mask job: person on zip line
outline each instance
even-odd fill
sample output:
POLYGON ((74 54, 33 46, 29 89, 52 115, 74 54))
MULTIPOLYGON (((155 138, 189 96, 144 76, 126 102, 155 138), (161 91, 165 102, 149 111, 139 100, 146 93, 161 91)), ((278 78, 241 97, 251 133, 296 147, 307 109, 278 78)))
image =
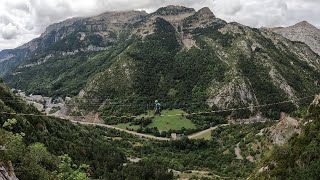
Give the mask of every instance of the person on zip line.
POLYGON ((155 115, 161 115, 161 106, 159 102, 157 101, 159 100, 155 100, 155 115))

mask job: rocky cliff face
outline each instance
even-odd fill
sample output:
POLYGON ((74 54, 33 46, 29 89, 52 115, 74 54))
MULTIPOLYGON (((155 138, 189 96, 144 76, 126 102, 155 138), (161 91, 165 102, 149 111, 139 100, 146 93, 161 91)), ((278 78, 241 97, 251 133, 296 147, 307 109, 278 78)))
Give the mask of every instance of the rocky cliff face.
POLYGON ((210 25, 218 20, 213 13, 209 8, 206 7, 201 9, 200 10, 184 20, 185 26, 189 26, 188 25, 194 28, 199 28, 199 27, 203 28, 210 25))
POLYGON ((10 71, 16 67, 27 57, 29 52, 31 52, 26 48, 20 48, 22 49, 5 50, 1 51, 0 54, 0 77, 4 76, 5 74, 10 72, 10 71))
POLYGON ((4 50, 0 52, 0 76, 2 76, 9 72, 25 61, 41 53, 50 51, 53 44, 61 42, 58 46, 62 44, 69 43, 73 44, 77 43, 78 45, 59 48, 55 48, 54 51, 59 51, 56 53, 65 54, 69 52, 80 51, 84 52, 105 50, 107 46, 109 46, 119 39, 119 33, 127 27, 141 20, 147 13, 143 11, 126 11, 122 12, 107 12, 94 17, 84 18, 72 18, 49 26, 44 33, 42 33, 40 37, 33 40, 15 49, 9 50, 4 50), (63 41, 63 39, 70 39, 68 40, 63 41))
POLYGON ((8 164, 8 167, 7 167, 0 165, 0 180, 18 180, 18 178, 16 176, 12 165, 10 161, 8 164))
POLYGON ((144 11, 125 11, 121 12, 107 12, 93 17, 83 18, 75 18, 69 19, 65 21, 51 25, 46 30, 39 38, 46 39, 53 39, 53 42, 47 42, 48 44, 56 42, 64 38, 72 33, 76 32, 81 35, 81 38, 85 38, 88 33, 95 33, 99 35, 103 38, 108 38, 111 33, 115 33, 122 30, 127 26, 131 25, 141 20, 147 13, 144 11))
POLYGON ((193 8, 189 8, 181 6, 177 6, 172 5, 165 7, 159 8, 156 12, 152 13, 153 15, 166 16, 180 16, 184 14, 194 14, 196 12, 193 8))
POLYGON ((302 123, 299 122, 302 120, 296 119, 295 119, 284 113, 283 114, 282 112, 281 117, 278 123, 269 128, 270 134, 270 138, 272 143, 278 145, 282 145, 288 142, 288 140, 296 134, 300 134, 301 132, 302 123))
POLYGON ((268 137, 276 146, 272 147, 263 160, 258 163, 258 168, 251 175, 248 179, 294 179, 298 177, 310 179, 317 179, 319 170, 317 168, 313 168, 319 164, 319 158, 318 153, 320 150, 319 146, 316 142, 320 141, 318 136, 320 127, 319 121, 320 113, 319 104, 320 96, 316 95, 309 108, 308 114, 302 119, 293 119, 287 115, 283 115, 279 122, 268 129, 272 133, 268 133, 269 137, 268 137))
POLYGON ((303 21, 292 26, 286 27, 274 28, 271 30, 281 35, 286 38, 290 39, 292 41, 299 41, 304 43, 308 45, 313 51, 319 55, 320 55, 320 45, 319 47, 320 41, 320 29, 317 28, 309 23, 305 21, 303 21))
POLYGON ((311 116, 315 117, 315 120, 316 118, 318 122, 320 118, 320 95, 316 95, 315 98, 311 104, 308 110, 308 112, 311 116))

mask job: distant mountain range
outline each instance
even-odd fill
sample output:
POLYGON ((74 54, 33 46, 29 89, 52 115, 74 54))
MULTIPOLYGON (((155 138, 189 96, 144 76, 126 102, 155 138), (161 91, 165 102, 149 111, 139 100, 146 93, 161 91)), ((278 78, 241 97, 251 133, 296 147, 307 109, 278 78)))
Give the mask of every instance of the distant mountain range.
MULTIPOLYGON (((84 18, 73 18, 60 23, 49 26, 45 32, 38 38, 14 50, 7 50, 0 53, 0 68, 5 80, 13 87, 24 90, 29 93, 55 96, 69 96, 80 99, 84 103, 73 108, 74 113, 87 113, 91 111, 99 111, 106 115, 138 114, 147 110, 140 104, 160 99, 166 108, 184 108, 187 112, 267 104, 305 96, 319 92, 320 88, 317 84, 320 77, 320 60, 316 46, 312 47, 313 51, 305 44, 316 43, 308 39, 305 43, 291 40, 284 38, 291 33, 276 34, 282 32, 296 33, 285 28, 267 29, 256 29, 236 23, 228 23, 218 18, 207 8, 203 8, 198 11, 193 9, 180 6, 167 6, 159 9, 155 12, 150 14, 140 11, 108 12, 94 17, 84 18), (129 106, 113 107, 108 103, 110 99, 117 102, 130 103, 129 106)), ((278 118, 280 112, 292 112, 301 104, 297 100, 290 103, 231 114, 235 117, 246 117, 253 116, 261 111, 263 115, 273 118, 278 118)), ((312 27, 303 26, 312 30, 303 32, 313 32, 316 36, 316 30, 312 27)))
POLYGON ((304 21, 289 27, 283 27, 273 28, 272 30, 277 33, 291 40, 292 41, 298 41, 302 42, 306 44, 315 52, 319 55, 320 55, 320 30, 316 27, 305 21, 304 21))

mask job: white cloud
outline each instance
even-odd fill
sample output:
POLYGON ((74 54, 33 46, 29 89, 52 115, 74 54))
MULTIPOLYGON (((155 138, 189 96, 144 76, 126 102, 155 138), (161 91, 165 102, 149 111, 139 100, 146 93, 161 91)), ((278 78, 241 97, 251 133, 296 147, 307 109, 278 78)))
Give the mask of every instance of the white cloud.
POLYGON ((267 26, 288 26, 305 20, 317 26, 320 26, 320 18, 319 20, 320 12, 319 10, 320 6, 320 0, 254 0, 214 0, 214 4, 211 9, 215 12, 217 16, 228 21, 235 21, 247 25, 256 27, 267 26))
POLYGON ((18 33, 18 29, 17 26, 16 26, 11 23, 8 24, 3 26, 2 25, 1 30, 2 38, 5 39, 9 40, 11 39, 15 39, 15 38, 19 32, 18 33))
POLYGON ((9 48, 13 48, 29 41, 42 33, 48 25, 64 20, 71 17, 80 16, 90 16, 99 14, 106 11, 126 10, 137 9, 143 9, 149 12, 153 11, 163 6, 172 5, 181 5, 198 9, 204 6, 210 7, 217 17, 221 18, 228 21, 235 21, 246 25, 258 27, 263 26, 286 26, 294 24, 300 21, 306 20, 319 27, 320 25, 320 10, 320 0, 227 0, 115 0, 25 0, 0 0, 0 49, 9 48))

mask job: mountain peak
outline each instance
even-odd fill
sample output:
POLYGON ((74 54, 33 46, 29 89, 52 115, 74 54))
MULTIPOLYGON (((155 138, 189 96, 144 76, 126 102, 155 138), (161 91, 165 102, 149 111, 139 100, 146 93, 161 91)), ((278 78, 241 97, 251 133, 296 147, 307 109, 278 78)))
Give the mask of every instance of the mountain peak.
POLYGON ((183 13, 195 13, 195 10, 193 8, 189 8, 182 6, 168 5, 170 6, 163 7, 157 10, 154 14, 161 15, 177 15, 183 13))
POLYGON ((312 50, 319 55, 320 55, 320 49, 319 45, 320 41, 320 29, 319 29, 313 25, 306 21, 302 21, 292 26, 280 28, 277 28, 271 29, 275 32, 292 41, 298 41, 303 42, 308 45, 311 49, 312 50))
POLYGON ((141 10, 124 10, 122 11, 107 11, 103 13, 96 16, 94 17, 109 16, 113 14, 114 15, 125 15, 129 16, 135 14, 147 15, 147 12, 143 10, 139 11, 141 10))
POLYGON ((73 23, 84 18, 79 17, 75 17, 73 18, 67 19, 63 21, 56 23, 52 24, 47 27, 45 32, 41 34, 41 37, 44 37, 51 33, 52 31, 68 26, 72 25, 73 23))
POLYGON ((204 7, 199 10, 193 15, 189 17, 188 17, 184 20, 185 26, 186 27, 193 29, 193 28, 197 28, 201 27, 202 28, 207 27, 211 25, 212 25, 212 23, 220 21, 217 19, 211 10, 207 7, 204 7))
POLYGON ((296 24, 297 25, 312 25, 308 22, 306 21, 302 21, 296 24))
POLYGON ((317 28, 315 26, 306 21, 302 21, 294 25, 293 26, 293 27, 297 27, 310 28, 317 28))
POLYGON ((208 18, 215 18, 215 16, 213 12, 207 7, 204 7, 198 11, 197 14, 199 16, 205 17, 208 18))

